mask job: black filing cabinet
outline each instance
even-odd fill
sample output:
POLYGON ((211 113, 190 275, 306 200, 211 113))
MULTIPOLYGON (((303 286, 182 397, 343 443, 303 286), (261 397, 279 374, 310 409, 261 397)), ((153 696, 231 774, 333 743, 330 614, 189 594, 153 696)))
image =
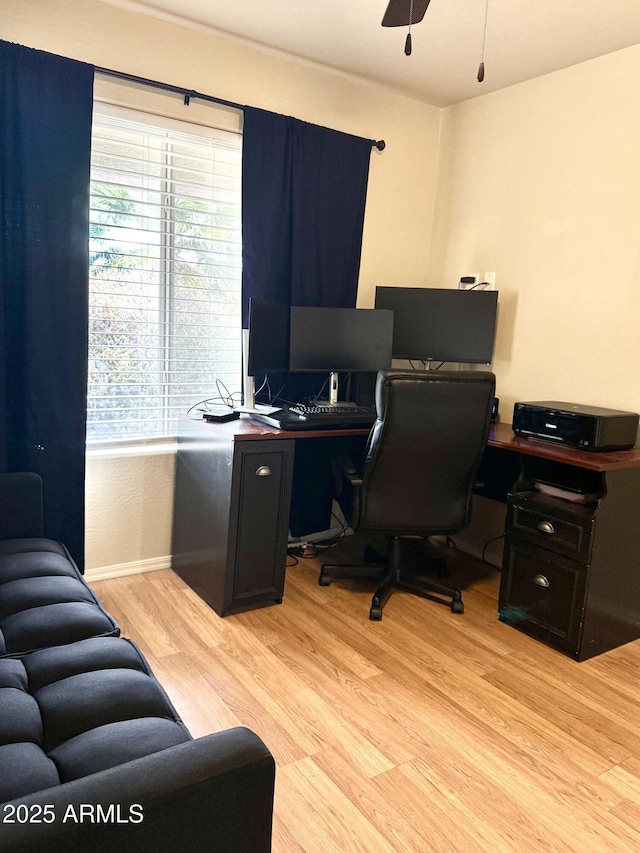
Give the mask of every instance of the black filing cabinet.
POLYGON ((507 501, 506 535, 499 600, 500 620, 581 661, 640 637, 640 543, 637 518, 640 507, 640 486, 639 469, 600 471, 572 471, 571 467, 529 458, 523 460, 523 472, 507 501), (573 477, 579 492, 590 492, 585 503, 576 503, 571 500, 542 493, 536 489, 536 482, 555 480, 569 495, 573 477))
POLYGON ((593 508, 574 507, 568 501, 540 496, 534 492, 509 496, 506 527, 507 535, 499 605, 501 618, 537 637, 572 654, 580 648, 581 633, 586 605, 588 569, 594 528, 593 508))
POLYGON ((172 568, 221 616, 261 605, 280 602, 283 596, 293 464, 294 442, 289 440, 265 441, 261 440, 239 441, 233 424, 211 424, 195 421, 182 424, 177 454, 172 553, 172 568))

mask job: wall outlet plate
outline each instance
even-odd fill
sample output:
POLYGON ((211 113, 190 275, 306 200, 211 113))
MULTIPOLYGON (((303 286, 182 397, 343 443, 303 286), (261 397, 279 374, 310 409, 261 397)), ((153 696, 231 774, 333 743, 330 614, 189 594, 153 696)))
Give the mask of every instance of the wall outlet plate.
POLYGON ((481 289, 488 290, 496 290, 496 272, 485 272, 482 282, 486 282, 486 286, 481 289))

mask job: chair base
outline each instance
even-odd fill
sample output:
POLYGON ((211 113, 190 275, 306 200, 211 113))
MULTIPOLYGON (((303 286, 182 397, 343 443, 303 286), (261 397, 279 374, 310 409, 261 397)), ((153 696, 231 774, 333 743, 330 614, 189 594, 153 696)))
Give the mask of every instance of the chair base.
POLYGON ((452 612, 460 614, 464 613, 464 605, 460 591, 446 586, 426 577, 401 570, 389 571, 384 580, 377 589, 373 596, 369 616, 372 621, 381 621, 383 609, 393 592, 397 589, 409 592, 415 595, 449 605, 452 612))
MULTIPOLYGON (((372 621, 381 621, 383 609, 395 589, 399 589, 450 606, 452 613, 464 614, 464 605, 460 591, 440 583, 432 578, 402 568, 400 559, 401 537, 393 537, 390 543, 389 558, 385 565, 369 561, 362 564, 325 564, 321 567, 318 583, 322 586, 329 586, 333 578, 365 578, 382 579, 372 598, 369 617, 372 621)), ((446 575, 446 560, 437 556, 426 560, 428 567, 435 570, 438 576, 446 575)), ((365 549, 365 560, 373 554, 379 556, 373 549, 365 549)))

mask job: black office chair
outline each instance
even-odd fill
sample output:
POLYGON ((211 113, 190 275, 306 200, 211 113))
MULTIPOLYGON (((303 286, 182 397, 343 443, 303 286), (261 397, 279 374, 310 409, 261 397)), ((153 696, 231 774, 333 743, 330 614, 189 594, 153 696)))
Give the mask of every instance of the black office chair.
MULTIPOLYGON (((386 561, 371 561, 376 555, 370 547, 365 550, 365 564, 324 564, 320 570, 319 585, 328 586, 333 578, 381 578, 382 582, 373 596, 370 612, 371 620, 381 620, 383 608, 395 588, 402 589, 423 597, 449 601, 453 613, 463 613, 464 607, 460 591, 443 585, 422 571, 403 565, 403 540, 408 537, 427 540, 429 536, 454 534, 470 522, 475 475, 487 442, 495 390, 495 378, 492 373, 481 371, 443 371, 385 370, 378 373, 376 388, 377 420, 371 431, 362 476, 350 465, 343 466, 352 493, 351 510, 346 513, 357 533, 382 532, 390 541, 386 561)), ((433 564, 440 575, 447 572, 441 558, 433 564)))

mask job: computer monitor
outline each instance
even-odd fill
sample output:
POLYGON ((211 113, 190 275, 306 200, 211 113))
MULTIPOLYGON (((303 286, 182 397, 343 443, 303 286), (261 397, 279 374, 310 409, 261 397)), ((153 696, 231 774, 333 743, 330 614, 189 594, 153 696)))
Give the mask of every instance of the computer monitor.
POLYGON ((235 407, 237 411, 253 413, 264 410, 255 401, 256 391, 254 377, 272 373, 288 371, 289 310, 288 306, 267 300, 250 297, 248 329, 242 329, 242 379, 243 405, 235 407))
POLYGON ((429 361, 490 364, 492 359, 496 321, 498 292, 494 291, 399 287, 376 287, 375 309, 393 310, 394 314, 393 357, 429 361))
POLYGON ((349 308, 299 307, 293 306, 290 315, 290 336, 289 371, 329 372, 331 376, 330 391, 330 404, 337 404, 337 372, 374 372, 391 366, 394 316, 393 311, 349 308))
POLYGON ((250 376, 258 376, 269 373, 284 372, 288 370, 289 356, 289 306, 267 300, 251 297, 249 304, 249 327, 248 372, 250 376))

